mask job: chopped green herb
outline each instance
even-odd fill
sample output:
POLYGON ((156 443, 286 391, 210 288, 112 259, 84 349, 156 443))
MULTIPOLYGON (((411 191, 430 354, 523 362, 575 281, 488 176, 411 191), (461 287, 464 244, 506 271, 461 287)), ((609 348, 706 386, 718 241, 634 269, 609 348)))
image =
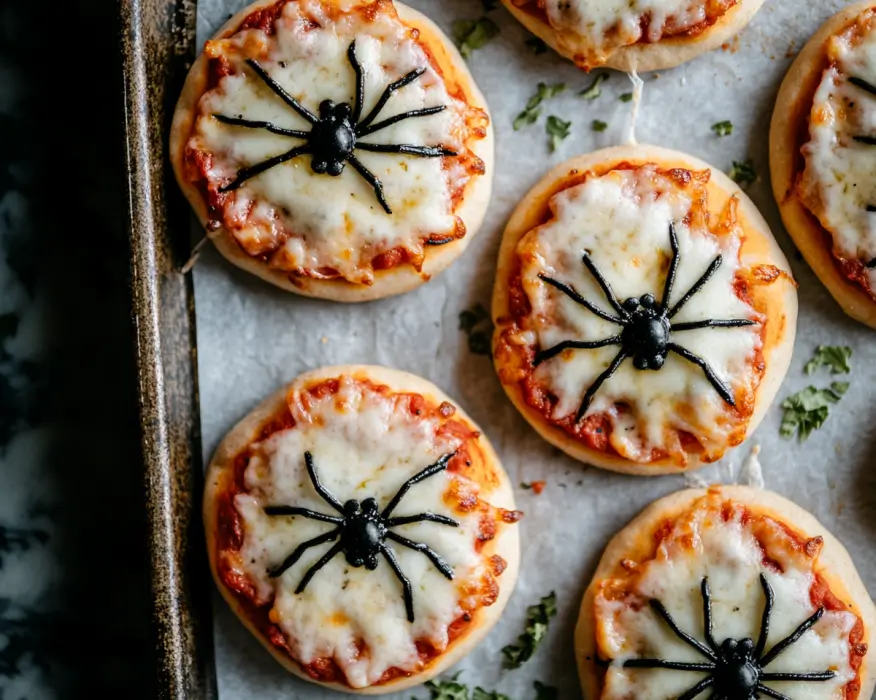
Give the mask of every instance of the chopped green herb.
POLYGON ((829 415, 830 405, 838 403, 850 386, 848 382, 833 382, 829 389, 817 389, 811 386, 785 400, 781 405, 784 413, 780 430, 780 434, 787 438, 791 437, 796 433, 801 442, 805 441, 814 430, 823 426, 829 415))
POLYGON ((495 37, 499 34, 499 28, 490 18, 482 17, 476 20, 459 20, 453 23, 454 38, 462 56, 468 60, 474 50, 481 49, 495 37))
POLYGON ((472 693, 471 700, 510 700, 506 695, 498 693, 497 691, 487 691, 477 686, 472 693))
POLYGON ((540 55, 546 53, 548 49, 547 45, 544 41, 537 37, 532 37, 527 39, 525 43, 535 55, 540 55))
POLYGON ((469 350, 474 354, 487 355, 491 354, 491 339, 493 327, 489 312, 481 303, 471 309, 462 311, 459 316, 459 329, 467 335, 469 350))
POLYGON ((537 680, 533 683, 536 694, 535 700, 558 700, 559 693, 557 688, 553 686, 548 686, 537 680))
POLYGON ((848 374, 851 370, 850 361, 852 354, 852 348, 845 346, 822 346, 817 347, 814 357, 805 365, 804 370, 807 375, 811 375, 817 370, 822 367, 826 367, 830 368, 832 374, 848 374))
POLYGON ((560 142, 570 135, 571 125, 571 121, 565 121, 553 115, 548 117, 546 124, 546 132, 550 137, 551 151, 555 151, 559 146, 560 142))
POLYGON ((592 123, 592 127, 593 131, 598 132, 604 132, 608 127, 608 123, 598 120, 594 120, 592 123))
POLYGON ((634 98, 634 94, 632 93, 623 93, 619 98, 621 102, 627 103, 631 102, 634 98))
POLYGON ((456 673, 450 680, 444 681, 431 680, 424 683, 430 694, 430 700, 468 700, 469 692, 468 687, 456 680, 460 674, 456 673))
POLYGON ((734 161, 733 166, 728 174, 731 179, 744 188, 757 180, 757 176, 752 159, 748 159, 743 162, 734 161))
POLYGON ((733 132, 733 126, 732 122, 728 121, 725 121, 714 124, 712 127, 713 132, 719 137, 723 137, 731 135, 733 132))
POLYGON ((498 0, 482 0, 484 12, 488 12, 492 11, 496 9, 498 0))
POLYGON ((502 649, 505 668, 512 669, 518 668, 532 657, 547 633, 549 622, 557 613, 555 592, 551 592, 548 596, 542 597, 539 603, 528 607, 524 633, 519 636, 517 645, 508 645, 502 649))
POLYGON ((601 95, 601 84, 609 79, 609 73, 598 73, 595 77, 592 83, 586 88, 578 93, 581 97, 590 100, 598 99, 601 95))
POLYGON ((530 125, 536 122, 541 114, 541 109, 540 105, 546 100, 550 99, 563 92, 566 88, 566 84, 562 83, 558 83, 549 85, 545 83, 539 83, 535 94, 530 97, 525 108, 515 119, 513 125, 514 130, 520 130, 522 127, 530 125))

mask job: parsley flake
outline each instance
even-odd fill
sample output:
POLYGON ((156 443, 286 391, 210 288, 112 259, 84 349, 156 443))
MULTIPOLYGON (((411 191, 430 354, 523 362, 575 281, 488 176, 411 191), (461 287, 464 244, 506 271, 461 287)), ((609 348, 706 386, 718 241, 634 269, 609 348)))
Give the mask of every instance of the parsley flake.
POLYGON ((471 700, 510 700, 509 697, 496 691, 487 691, 480 687, 476 687, 472 693, 471 700))
POLYGON ((851 372, 850 360, 852 355, 852 348, 845 346, 828 346, 820 345, 816 350, 815 354, 811 360, 805 365, 804 370, 807 375, 811 375, 817 370, 822 367, 826 367, 830 369, 832 374, 847 374, 851 372))
POLYGON ((515 119, 513 125, 514 130, 520 130, 521 128, 535 123, 541 114, 541 109, 540 105, 546 100, 550 99, 563 92, 567 88, 565 83, 548 84, 544 83, 539 83, 535 94, 530 97, 525 108, 515 119))
POLYGON ((598 120, 594 120, 592 123, 592 127, 593 131, 598 132, 604 132, 608 128, 608 124, 606 122, 598 120))
POLYGON ((743 162, 734 161, 731 169, 728 174, 732 180, 744 188, 756 181, 757 176, 752 159, 748 159, 743 162))
POLYGON ((796 433, 801 442, 806 441, 813 431, 823 426, 829 415, 830 406, 839 402, 850 386, 849 382, 835 382, 827 389, 817 389, 811 386, 785 400, 781 405, 784 413, 780 431, 782 437, 790 438, 796 433))
POLYGON ((528 607, 524 633, 519 636, 516 645, 505 646, 502 650, 505 668, 512 669, 518 668, 531 658, 546 635, 550 619, 556 616, 557 612, 555 592, 551 592, 549 595, 542 597, 539 603, 528 607))
POLYGON ((444 681, 431 680, 424 683, 430 694, 430 700, 468 700, 469 692, 468 687, 457 681, 459 672, 450 678, 450 680, 444 681))
POLYGON ((570 135, 571 125, 571 121, 565 121, 553 115, 548 117, 546 124, 546 132, 551 138, 550 143, 551 147, 551 151, 556 151, 562 141, 570 135))
POLYGON ((528 38, 525 43, 528 48, 536 55, 541 55, 547 52, 548 48, 546 43, 541 39, 537 37, 528 38))
POLYGON ((712 127, 712 131, 719 137, 724 137, 732 135, 734 128, 732 122, 728 121, 724 121, 714 124, 712 127))
POLYGON ((620 101, 626 103, 632 102, 634 98, 634 94, 632 93, 623 93, 619 98, 620 101))
POLYGON ((482 17, 476 20, 459 20, 453 23, 453 36, 463 58, 468 59, 474 50, 481 49, 499 34, 499 28, 490 18, 482 17))
POLYGON ((474 354, 487 355, 491 354, 491 339, 493 326, 489 311, 480 303, 471 309, 462 311, 459 316, 459 330, 463 331, 468 337, 469 350, 474 354))
POLYGON ((595 100, 601 96, 601 84, 609 79, 609 74, 605 73, 598 73, 595 77, 592 83, 586 88, 578 93, 581 97, 590 100, 595 100))

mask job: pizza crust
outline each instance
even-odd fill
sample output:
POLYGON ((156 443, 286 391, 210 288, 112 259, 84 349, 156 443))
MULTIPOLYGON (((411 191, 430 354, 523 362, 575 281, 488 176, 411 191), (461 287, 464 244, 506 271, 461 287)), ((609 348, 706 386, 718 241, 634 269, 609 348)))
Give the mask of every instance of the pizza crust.
POLYGON ((271 644, 251 623, 238 600, 218 577, 216 555, 218 529, 216 515, 216 504, 233 472, 235 457, 256 439, 263 424, 282 409, 291 390, 345 375, 387 385, 392 390, 418 393, 437 405, 445 401, 457 408, 453 419, 462 421, 481 433, 479 446, 499 477, 499 486, 487 495, 491 505, 508 510, 515 510, 513 488, 490 442, 466 413, 437 387, 425 380, 409 373, 377 366, 348 365, 322 368, 301 375, 258 405, 227 434, 219 445, 207 470, 203 513, 210 568, 220 593, 243 624, 287 671, 303 679, 334 690, 365 695, 378 695, 405 690, 423 683, 444 671, 462 659, 480 643, 499 619, 513 591, 519 570, 520 556, 518 527, 505 527, 496 539, 494 553, 506 560, 507 566, 498 578, 499 596, 493 605, 479 608, 467 631, 450 645, 447 651, 434 659, 423 672, 398 678, 388 683, 356 689, 343 684, 316 681, 304 672, 298 664, 271 644))
MULTIPOLYGON (((612 53, 603 66, 626 72, 646 72, 673 68, 721 46, 730 40, 748 24, 763 4, 764 0, 741 0, 740 4, 733 7, 713 25, 695 37, 673 37, 654 43, 639 43, 622 47, 612 53)), ((543 18, 537 17, 514 4, 512 0, 501 0, 509 12, 532 33, 541 39, 558 53, 571 60, 575 60, 574 53, 561 49, 557 31, 543 18)), ((582 51, 585 44, 581 41, 582 51)))
POLYGON ((779 93, 772 121, 770 136, 770 162, 773 190, 786 228, 807 262, 834 298, 849 316, 876 329, 876 301, 857 284, 847 279, 841 272, 831 251, 831 237, 818 220, 804 205, 794 193, 801 161, 799 136, 808 124, 814 94, 821 81, 826 65, 825 44, 829 38, 840 32, 863 12, 876 6, 871 0, 851 5, 829 19, 810 40, 798 56, 785 78, 779 93))
MULTIPOLYGON (((859 700, 870 698, 876 684, 872 667, 876 660, 876 649, 871 643, 871 631, 876 625, 876 609, 846 549, 811 514, 792 502, 774 493, 745 486, 713 486, 722 496, 747 507, 756 513, 768 515, 810 537, 821 536, 824 542, 818 561, 824 568, 820 571, 833 592, 851 608, 864 622, 865 630, 863 642, 867 644, 869 650, 860 669, 861 690, 859 700)), ((653 549, 653 534, 663 521, 676 519, 695 502, 709 493, 706 489, 692 489, 674 493, 653 503, 635 518, 610 541, 583 598, 575 633, 575 654, 584 698, 595 700, 600 696, 603 671, 596 662, 596 645, 593 610, 598 582, 616 576, 621 569, 620 562, 625 558, 635 559, 635 553, 653 549)))
MULTIPOLYGON (((291 276, 286 272, 270 268, 244 251, 231 234, 223 228, 206 233, 220 253, 233 264, 283 289, 300 295, 344 302, 363 302, 404 293, 413 290, 442 271, 463 253, 482 224, 491 196, 494 159, 494 138, 491 118, 486 137, 475 142, 471 149, 485 164, 485 174, 472 178, 466 186, 462 203, 455 213, 465 223, 466 235, 462 238, 441 246, 426 246, 424 264, 420 273, 407 263, 387 270, 375 270, 373 285, 353 284, 343 279, 325 280, 302 276, 291 276)), ((207 206, 199 189, 185 177, 185 147, 190 137, 197 112, 197 103, 206 90, 208 61, 202 52, 190 69, 174 114, 169 143, 170 157, 177 181, 202 225, 206 227, 208 216, 207 206)), ((416 10, 396 2, 395 7, 402 22, 421 31, 418 40, 426 46, 443 74, 453 74, 464 90, 467 103, 489 114, 487 104, 460 54, 452 43, 434 23, 416 10)), ((277 0, 258 0, 243 9, 226 22, 211 39, 217 39, 231 36, 247 17, 255 11, 276 4, 277 0)))
MULTIPOLYGON (((659 147, 638 145, 614 147, 571 159, 550 171, 521 201, 508 223, 500 246, 497 276, 493 294, 492 315, 496 329, 493 339, 494 354, 504 328, 499 319, 508 315, 508 282, 515 263, 517 245, 523 236, 544 221, 548 215, 548 203, 552 196, 562 189, 568 175, 594 169, 607 170, 623 162, 637 164, 654 163, 662 168, 680 167, 691 170, 711 169, 712 177, 708 186, 710 212, 720 212, 732 195, 739 196, 738 218, 748 234, 740 251, 743 261, 750 257, 764 264, 772 264, 787 274, 787 278, 752 290, 765 306, 769 322, 763 350, 767 369, 757 392, 754 413, 749 424, 748 435, 757 428, 775 397, 790 364, 796 332, 797 306, 796 286, 792 282, 790 267, 764 219, 753 203, 729 177, 697 158, 659 147)), ((669 461, 640 463, 592 449, 546 420, 542 414, 527 404, 518 385, 502 383, 506 394, 528 422, 543 438, 577 460, 612 471, 638 475, 675 474, 704 466, 695 455, 690 455, 689 463, 683 469, 669 461)))

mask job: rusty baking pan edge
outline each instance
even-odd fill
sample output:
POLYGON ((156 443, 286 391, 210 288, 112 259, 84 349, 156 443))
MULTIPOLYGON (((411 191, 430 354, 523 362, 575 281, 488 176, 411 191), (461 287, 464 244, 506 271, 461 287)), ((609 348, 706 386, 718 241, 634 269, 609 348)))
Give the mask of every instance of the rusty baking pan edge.
POLYGON ((120 0, 129 199, 128 208, 131 254, 133 316, 135 329, 141 433, 152 581, 153 627, 158 697, 179 700, 211 700, 216 697, 209 585, 200 518, 202 475, 193 287, 190 279, 177 272, 188 254, 190 221, 187 207, 171 181, 167 153, 167 135, 174 102, 194 54, 195 0, 120 0))

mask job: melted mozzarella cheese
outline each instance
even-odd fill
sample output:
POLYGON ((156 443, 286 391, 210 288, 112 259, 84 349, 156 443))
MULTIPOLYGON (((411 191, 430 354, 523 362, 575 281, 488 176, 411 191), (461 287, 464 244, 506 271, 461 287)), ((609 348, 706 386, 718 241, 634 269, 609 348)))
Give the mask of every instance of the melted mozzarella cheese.
MULTIPOLYGON (((815 96, 810 121, 810 140, 803 149, 806 165, 801 184, 805 202, 832 236, 835 255, 843 259, 862 262, 865 266, 876 257, 876 214, 869 212, 867 208, 876 204, 876 147, 855 141, 854 136, 876 136, 876 97, 851 83, 848 79, 856 77, 876 85, 876 32, 872 31, 872 18, 864 25, 859 25, 829 41, 828 50, 832 65, 826 70, 815 96), (866 29, 862 37, 859 32, 862 26, 866 29)), ((866 271, 870 289, 876 290, 876 268, 866 271)))
MULTIPOLYGON (((315 115, 322 100, 353 104, 355 94, 355 76, 346 54, 353 39, 364 72, 365 98, 362 114, 367 116, 389 84, 414 70, 425 70, 421 77, 394 93, 372 124, 406 112, 436 106, 447 106, 444 111, 424 117, 406 119, 362 138, 361 142, 445 147, 460 153, 464 148, 467 105, 451 97, 423 49, 390 7, 367 17, 355 10, 335 18, 326 17, 321 0, 287 2, 272 37, 259 30, 242 30, 229 39, 215 42, 206 49, 227 57, 235 71, 202 97, 190 147, 213 155, 208 181, 222 185, 234 178, 237 171, 283 153, 303 143, 301 139, 284 137, 261 130, 224 125, 211 117, 216 114, 272 123, 282 128, 309 131, 312 126, 269 89, 243 62, 253 56, 271 77, 315 115)), ((289 271, 334 269, 349 281, 369 283, 372 277, 371 258, 397 246, 422 256, 422 239, 432 234, 455 236, 457 224, 452 195, 469 174, 459 167, 444 168, 444 158, 427 158, 357 150, 354 155, 382 182, 392 215, 382 210, 372 186, 348 163, 339 177, 313 173, 308 155, 299 156, 249 179, 234 194, 234 202, 223 223, 251 255, 272 254, 270 265, 289 271)))
MULTIPOLYGON (((615 313, 595 280, 582 263, 582 252, 587 250, 621 301, 651 293, 660 301, 670 258, 669 221, 675 221, 681 257, 669 307, 678 302, 720 253, 724 261, 706 285, 672 319, 673 324, 708 319, 758 319, 757 313, 734 293, 734 282, 739 268, 739 237, 730 235, 718 238, 705 229, 692 230, 684 221, 691 209, 691 198, 650 165, 635 171, 613 171, 561 192, 552 199, 553 220, 529 233, 520 243, 518 254, 522 262, 522 283, 532 306, 529 327, 536 331, 540 348, 547 349, 567 340, 596 341, 620 334, 622 327, 602 319, 538 279, 542 273, 573 286, 583 297, 608 313, 615 313)), ((638 371, 628 358, 597 392, 587 414, 607 414, 613 425, 611 444, 627 459, 649 461, 654 448, 677 452, 677 430, 694 435, 708 449, 724 450, 731 432, 739 427, 739 416, 727 406, 699 367, 670 352, 660 371, 638 371)), ((747 327, 673 332, 671 340, 706 360, 720 379, 737 392, 755 390, 751 361, 762 344, 759 325, 747 327)), ((586 391, 619 353, 619 347, 569 351, 538 366, 533 377, 558 398, 553 418, 558 420, 576 413, 586 391)))
POLYGON ((278 579, 269 578, 266 570, 279 564, 300 544, 332 529, 333 524, 297 517, 267 517, 262 510, 267 505, 293 505, 337 515, 316 493, 305 470, 304 451, 311 451, 317 475, 328 490, 340 500, 376 498, 381 511, 406 480, 461 445, 457 437, 436 437, 437 420, 413 416, 408 408, 349 379, 343 379, 337 395, 303 401, 298 396, 289 401, 296 427, 273 435, 260 445, 245 474, 248 493, 236 495, 235 505, 244 522, 245 540, 240 553, 245 572, 256 585, 260 603, 273 602, 272 616, 287 637, 293 657, 305 665, 324 658, 334 659, 354 689, 373 685, 391 667, 414 673, 421 667, 415 641, 428 640, 438 651, 448 647, 448 626, 472 606, 466 597, 479 589, 485 569, 475 544, 479 526, 477 512, 466 514, 450 509, 445 499, 453 484, 463 494, 477 495, 477 485, 443 471, 413 486, 393 512, 394 517, 429 512, 451 516, 460 522, 460 528, 426 522, 395 527, 391 531, 432 547, 454 570, 455 580, 449 582, 424 555, 389 541, 404 572, 413 584, 414 624, 407 622, 400 582, 382 556, 375 571, 349 566, 341 552, 319 570, 301 595, 294 592, 305 573, 335 542, 314 547, 278 579))
MULTIPOLYGON (((545 9, 549 21, 553 27, 559 31, 571 32, 585 39, 592 48, 597 62, 604 62, 614 49, 642 41, 652 43, 660 41, 665 34, 678 34, 695 27, 709 19, 709 3, 704 0, 546 0, 545 9)), ((724 11, 736 3, 732 0, 719 3, 724 11)))
MULTIPOLYGON (((609 596, 597 594, 595 609, 601 656, 613 660, 606 674, 602 700, 668 700, 676 698, 705 678, 706 674, 662 669, 625 669, 622 662, 634 658, 658 658, 671 661, 702 663, 708 660, 674 635, 665 622, 645 602, 650 599, 660 600, 682 630, 705 644, 701 582, 707 576, 711 592, 714 638, 719 645, 727 638, 758 640, 765 598, 759 578, 763 572, 774 592, 774 603, 765 650, 769 651, 815 612, 810 594, 814 579, 810 559, 781 556, 782 573, 765 567, 763 547, 743 523, 741 510, 725 522, 720 508, 699 507, 676 523, 673 533, 663 541, 656 558, 639 566, 633 586, 622 583, 626 597, 619 600, 616 590, 609 596), (630 605, 630 600, 637 600, 642 604, 630 605)), ((767 687, 799 700, 844 699, 843 687, 856 677, 850 665, 849 635, 858 618, 844 611, 828 611, 808 632, 767 666, 766 673, 811 673, 833 670, 837 676, 825 682, 766 682, 767 687)))

